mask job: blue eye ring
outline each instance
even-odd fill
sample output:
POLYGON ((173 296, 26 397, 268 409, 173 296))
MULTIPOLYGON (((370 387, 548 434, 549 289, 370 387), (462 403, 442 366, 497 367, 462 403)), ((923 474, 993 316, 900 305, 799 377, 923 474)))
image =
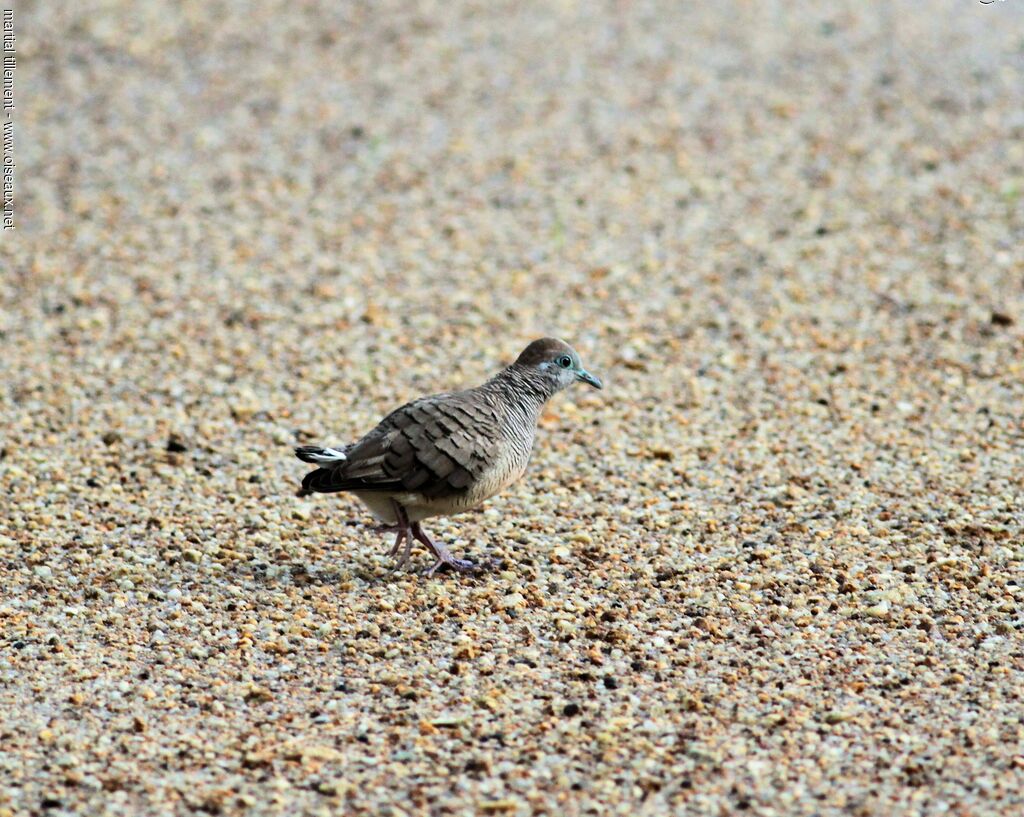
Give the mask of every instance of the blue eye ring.
POLYGON ((564 369, 567 369, 571 367, 572 363, 570 356, 566 355, 560 355, 556 360, 557 365, 564 369))

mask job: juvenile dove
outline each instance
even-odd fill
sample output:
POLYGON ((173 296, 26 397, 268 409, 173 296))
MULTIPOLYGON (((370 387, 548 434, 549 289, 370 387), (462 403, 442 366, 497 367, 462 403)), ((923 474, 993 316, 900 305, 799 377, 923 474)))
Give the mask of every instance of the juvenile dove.
POLYGON ((564 341, 547 337, 530 343, 513 364, 477 388, 419 398, 391 412, 379 425, 355 443, 334 447, 300 446, 294 450, 299 459, 320 466, 302 479, 303 493, 350 492, 360 499, 377 519, 397 535, 389 555, 396 555, 404 541, 405 547, 394 569, 407 564, 414 538, 429 548, 437 559, 426 575, 446 564, 457 570, 474 570, 473 562, 454 558, 444 544, 433 541, 421 527, 422 520, 441 515, 451 515, 472 509, 519 479, 525 472, 534 442, 538 419, 545 403, 556 393, 580 380, 600 390, 601 381, 582 367, 578 354, 564 341))

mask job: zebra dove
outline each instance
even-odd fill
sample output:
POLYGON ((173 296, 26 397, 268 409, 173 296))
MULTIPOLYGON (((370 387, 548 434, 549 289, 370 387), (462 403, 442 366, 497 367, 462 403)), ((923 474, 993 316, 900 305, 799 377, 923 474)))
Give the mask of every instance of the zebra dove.
POLYGON ((350 492, 360 499, 387 530, 397 534, 389 555, 395 556, 404 542, 406 546, 393 569, 397 570, 407 564, 414 539, 429 547, 436 558, 428 577, 444 564, 461 571, 477 569, 472 562, 454 558, 444 544, 433 541, 421 527, 423 519, 469 511, 519 479, 527 468, 542 407, 553 395, 579 380, 601 390, 602 382, 583 368, 577 353, 561 339, 545 338, 530 343, 513 364, 477 388, 419 398, 391 412, 377 427, 353 444, 333 447, 301 446, 294 449, 298 459, 321 466, 304 477, 301 493, 350 492))

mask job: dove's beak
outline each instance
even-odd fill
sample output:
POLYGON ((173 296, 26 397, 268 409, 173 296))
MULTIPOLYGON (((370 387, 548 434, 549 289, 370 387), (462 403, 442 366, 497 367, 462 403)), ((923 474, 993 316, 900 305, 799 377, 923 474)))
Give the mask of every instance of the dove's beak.
POLYGON ((599 390, 603 388, 603 385, 600 379, 594 375, 582 369, 577 372, 577 379, 590 385, 599 390))

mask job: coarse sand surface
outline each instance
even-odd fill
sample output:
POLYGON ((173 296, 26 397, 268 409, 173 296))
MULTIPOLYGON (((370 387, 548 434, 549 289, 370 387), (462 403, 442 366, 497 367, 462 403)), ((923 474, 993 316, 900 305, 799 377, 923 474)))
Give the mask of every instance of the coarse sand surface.
POLYGON ((18 2, 15 230, 0 237, 0 815, 582 815, 976 815, 1024 815, 1024 2, 590 2, 18 2), (496 562, 482 575, 388 573, 387 540, 351 496, 296 497, 305 466, 291 455, 296 443, 346 444, 408 398, 482 382, 537 336, 566 337, 607 388, 574 388, 548 405, 527 478, 478 511, 429 525, 457 556, 496 562))

